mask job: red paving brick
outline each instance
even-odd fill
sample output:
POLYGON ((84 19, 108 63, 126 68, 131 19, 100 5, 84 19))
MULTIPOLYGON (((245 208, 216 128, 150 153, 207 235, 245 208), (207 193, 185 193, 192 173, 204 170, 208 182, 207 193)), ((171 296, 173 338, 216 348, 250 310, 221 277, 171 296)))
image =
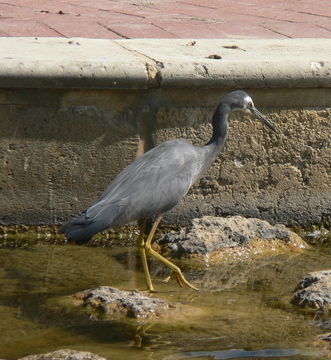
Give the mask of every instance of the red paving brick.
POLYGON ((287 38, 312 37, 331 38, 331 2, 324 0, 252 0, 248 1, 228 0, 108 0, 7 0, 0 4, 0 36, 56 36, 118 39, 119 38, 257 38, 287 38))
POLYGON ((328 37, 330 32, 327 30, 317 26, 314 24, 308 28, 305 23, 296 24, 294 23, 289 23, 285 24, 281 23, 277 23, 265 23, 265 27, 273 31, 279 32, 281 34, 286 34, 290 38, 323 38, 328 37))
MULTIPOLYGON (((80 37, 103 38, 110 38, 110 31, 101 25, 93 21, 87 21, 89 20, 82 17, 76 17, 68 16, 64 15, 60 16, 52 14, 47 17, 48 18, 43 20, 43 23, 55 31, 60 35, 57 36, 74 37, 80 37)), ((121 38, 121 36, 118 36, 114 33, 112 33, 112 38, 121 38)))
POLYGON ((109 24, 108 28, 117 33, 118 34, 124 34, 128 38, 178 38, 175 34, 168 30, 153 24, 154 23, 139 23, 141 24, 135 23, 131 24, 129 28, 126 24, 116 22, 116 23, 109 24))
POLYGON ((13 21, 10 19, 4 19, 0 21, 0 31, 9 34, 6 36, 21 36, 44 37, 50 37, 59 36, 58 33, 47 26, 43 24, 33 20, 21 20, 13 21))

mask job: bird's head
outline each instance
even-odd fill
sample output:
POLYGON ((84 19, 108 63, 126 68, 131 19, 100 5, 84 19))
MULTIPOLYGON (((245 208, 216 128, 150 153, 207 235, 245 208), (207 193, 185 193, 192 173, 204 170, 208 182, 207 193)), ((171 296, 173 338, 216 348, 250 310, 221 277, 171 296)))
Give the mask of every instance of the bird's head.
POLYGON ((231 111, 243 111, 248 112, 252 114, 256 117, 260 119, 267 126, 274 131, 276 131, 276 129, 272 123, 255 107, 252 99, 247 93, 241 90, 238 90, 231 92, 225 96, 222 102, 228 105, 231 111))

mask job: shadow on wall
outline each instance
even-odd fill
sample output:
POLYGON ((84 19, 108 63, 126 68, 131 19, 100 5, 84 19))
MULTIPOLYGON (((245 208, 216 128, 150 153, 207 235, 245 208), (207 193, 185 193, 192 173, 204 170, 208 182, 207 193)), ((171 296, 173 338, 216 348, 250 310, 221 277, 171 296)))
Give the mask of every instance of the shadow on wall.
POLYGON ((143 122, 151 135, 156 126, 164 128, 195 126, 199 122, 210 123, 212 113, 227 90, 205 90, 188 89, 184 92, 180 89, 119 90, 36 89, 6 89, 0 91, 0 114, 1 118, 0 129, 0 138, 48 140, 53 140, 61 142, 92 142, 99 138, 103 138, 102 144, 109 144, 139 135, 143 122), (197 109, 202 111, 197 122, 192 116, 197 109), (172 115, 174 108, 183 109, 182 114, 172 115), (154 115, 161 111, 160 117, 156 120, 154 115), (193 109, 189 113, 184 109, 193 109))
POLYGON ((107 94, 109 99, 107 103, 94 104, 89 97, 91 94, 78 91, 70 92, 63 91, 45 90, 41 95, 41 90, 21 90, 5 103, 0 103, 1 125, 0 137, 8 139, 25 139, 49 141, 55 140, 61 143, 68 142, 72 142, 89 143, 101 138, 101 144, 111 144, 133 136, 137 136, 139 129, 136 121, 137 115, 134 109, 127 109, 114 105, 112 108, 112 94, 107 94), (29 91, 35 93, 36 97, 31 99, 29 91))

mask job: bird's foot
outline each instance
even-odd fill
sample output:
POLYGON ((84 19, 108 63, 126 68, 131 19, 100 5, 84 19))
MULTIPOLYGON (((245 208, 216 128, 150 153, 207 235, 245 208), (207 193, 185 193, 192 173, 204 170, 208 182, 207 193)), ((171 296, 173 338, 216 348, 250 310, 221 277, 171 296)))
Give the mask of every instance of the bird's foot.
POLYGON ((186 279, 182 273, 175 273, 177 282, 178 283, 180 287, 184 287, 182 286, 185 285, 197 291, 199 291, 199 289, 193 285, 187 280, 186 279))
POLYGON ((183 288, 183 284, 178 274, 175 274, 175 277, 178 285, 182 288, 183 288))
POLYGON ((168 283, 172 276, 174 276, 179 286, 182 288, 186 285, 191 288, 198 291, 199 289, 193 285, 188 281, 186 279, 181 272, 179 273, 173 271, 171 275, 167 277, 163 280, 164 283, 168 283))

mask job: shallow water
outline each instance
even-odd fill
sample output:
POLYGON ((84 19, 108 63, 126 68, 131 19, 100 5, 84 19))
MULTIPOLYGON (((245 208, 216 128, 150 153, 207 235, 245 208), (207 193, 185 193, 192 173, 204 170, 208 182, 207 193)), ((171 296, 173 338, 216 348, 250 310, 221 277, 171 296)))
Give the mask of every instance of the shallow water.
POLYGON ((24 248, 0 249, 0 334, 0 358, 13 359, 29 354, 48 352, 63 348, 94 352, 109 359, 240 359, 322 359, 321 349, 312 346, 314 336, 331 329, 322 329, 317 326, 323 324, 323 318, 298 310, 289 304, 289 299, 300 277, 307 272, 331 268, 331 249, 316 249, 292 255, 281 255, 251 263, 242 263, 196 270, 184 267, 183 271, 192 282, 201 288, 200 292, 179 288, 173 279, 165 285, 162 281, 168 273, 157 264, 153 262, 153 280, 159 297, 188 304, 195 309, 181 318, 171 321, 137 321, 133 320, 119 321, 94 321, 58 303, 57 298, 104 284, 122 289, 145 289, 144 278, 134 247, 117 247, 103 248, 69 245, 29 245, 24 248))

